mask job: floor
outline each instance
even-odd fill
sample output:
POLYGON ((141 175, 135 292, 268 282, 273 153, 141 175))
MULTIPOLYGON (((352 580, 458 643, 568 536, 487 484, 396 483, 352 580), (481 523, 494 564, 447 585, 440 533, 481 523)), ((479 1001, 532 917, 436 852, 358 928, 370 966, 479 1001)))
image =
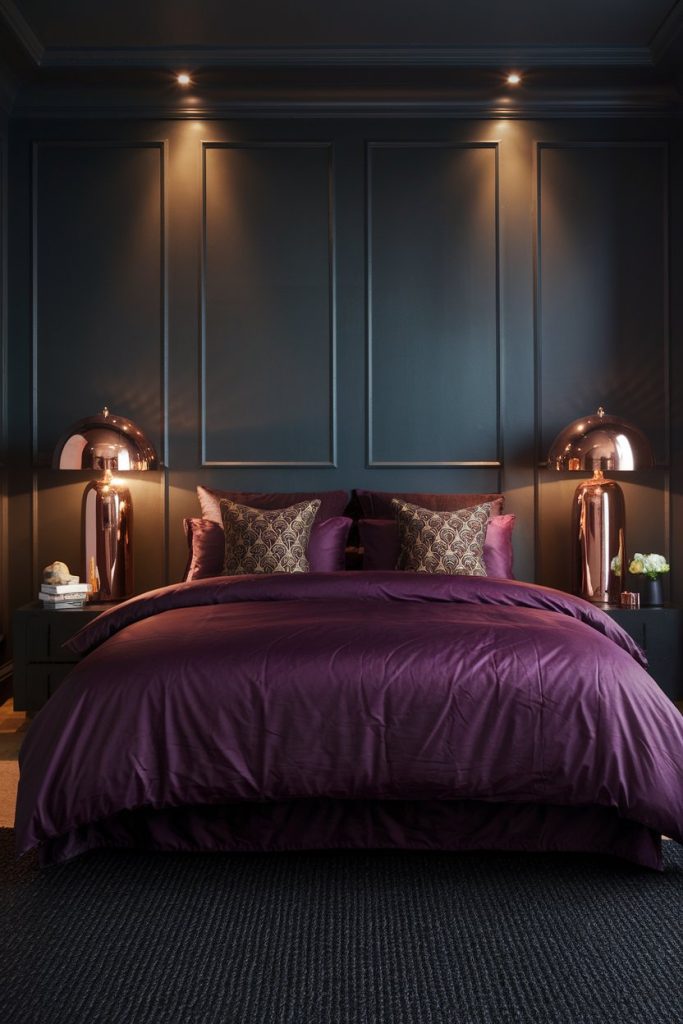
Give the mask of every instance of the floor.
POLYGON ((25 713, 14 711, 12 700, 10 699, 0 706, 0 827, 13 827, 17 785, 19 774, 17 758, 19 750, 29 723, 25 713))

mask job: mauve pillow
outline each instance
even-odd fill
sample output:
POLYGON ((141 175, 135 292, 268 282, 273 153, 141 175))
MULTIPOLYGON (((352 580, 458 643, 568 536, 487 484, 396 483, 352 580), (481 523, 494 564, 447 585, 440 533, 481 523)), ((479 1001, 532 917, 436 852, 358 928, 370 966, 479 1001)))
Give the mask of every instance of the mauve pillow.
POLYGON ((363 559, 362 566, 363 570, 395 570, 400 552, 400 538, 398 528, 394 519, 369 519, 363 518, 358 521, 359 536, 360 544, 363 550, 363 559))
MULTIPOLYGON (((360 519, 358 525, 361 545, 364 549, 363 558, 363 570, 378 570, 395 569, 400 552, 400 541, 399 532, 395 520, 379 519, 360 519)), ((515 524, 515 514, 507 514, 490 518, 486 533, 483 553, 487 576, 514 579, 513 564, 512 532, 515 524)))
MULTIPOLYGON (((189 550, 189 556, 184 578, 188 581, 222 575, 225 556, 225 539, 222 525, 204 518, 185 518, 183 522, 189 550)), ((313 523, 307 553, 311 571, 318 572, 338 571, 345 569, 345 546, 352 520, 345 517, 333 517, 322 523, 313 523)))
POLYGON ((328 572, 345 570, 346 564, 346 547, 348 536, 353 520, 347 517, 337 516, 321 522, 315 522, 312 529, 308 549, 308 555, 311 572, 328 572))
POLYGON ((491 517, 502 515, 504 503, 504 494, 443 494, 382 492, 356 489, 354 493, 359 502, 363 519, 394 519, 394 511, 390 502, 395 499, 411 503, 432 511, 457 511, 480 504, 491 503, 491 517))
POLYGON ((490 517, 487 527, 484 548, 484 561, 486 568, 487 576, 510 579, 514 579, 513 566, 513 554, 512 535, 516 519, 513 513, 490 517))
POLYGON ((344 491, 304 492, 288 493, 238 492, 209 489, 199 485, 197 491, 200 504, 202 517, 222 525, 220 502, 223 498, 248 507, 264 510, 272 510, 286 508, 298 503, 317 500, 321 502, 315 521, 318 524, 335 517, 342 517, 350 496, 344 491))
POLYGON ((221 575, 225 556, 225 538, 222 525, 207 519, 185 517, 183 523, 188 546, 188 560, 183 579, 189 581, 196 579, 202 579, 221 575))

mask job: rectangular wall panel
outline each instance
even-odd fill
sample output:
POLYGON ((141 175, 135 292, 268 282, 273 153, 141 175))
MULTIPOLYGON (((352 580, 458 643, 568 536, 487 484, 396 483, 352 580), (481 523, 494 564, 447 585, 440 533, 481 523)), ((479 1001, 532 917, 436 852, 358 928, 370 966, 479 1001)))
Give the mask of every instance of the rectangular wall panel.
POLYGON ((405 143, 369 143, 368 154, 368 453, 370 466, 406 466, 497 465, 500 457, 499 430, 499 344, 497 144, 405 143))
POLYGON ((659 463, 668 461, 668 268, 666 148, 660 145, 539 147, 539 219, 541 438, 544 453, 559 430, 572 420, 602 407, 635 422, 651 438, 659 463))
MULTIPOLYGON (((166 416, 166 294, 165 147, 163 142, 102 142, 94 141, 36 143, 33 156, 32 346, 32 432, 34 465, 31 522, 34 587, 43 566, 57 558, 67 562, 75 573, 83 574, 80 521, 82 493, 89 474, 52 471, 49 467, 57 440, 75 421, 107 408, 136 422, 151 439, 162 463, 167 459, 166 416)), ((167 539, 166 520, 161 473, 127 474, 135 512, 135 585, 138 592, 163 582, 167 539)))
POLYGON ((204 465, 247 466, 327 466, 335 464, 335 355, 334 254, 332 207, 332 148, 328 143, 289 143, 261 144, 204 143, 202 406, 202 456, 204 465))
POLYGON ((33 361, 34 391, 33 425, 35 454, 39 464, 49 464, 56 441, 73 421, 101 410, 104 406, 139 423, 164 458, 165 295, 164 279, 163 143, 77 144, 37 144, 34 154, 33 361))
MULTIPOLYGON (((628 556, 637 550, 669 551, 669 339, 668 198, 667 151, 665 143, 622 144, 539 144, 537 158, 537 344, 539 459, 543 461, 556 434, 572 420, 596 411, 599 406, 638 425, 651 440, 659 468, 640 473, 618 475, 626 495, 628 556)), ((540 471, 539 531, 540 579, 569 587, 569 525, 573 490, 581 477, 540 471)))

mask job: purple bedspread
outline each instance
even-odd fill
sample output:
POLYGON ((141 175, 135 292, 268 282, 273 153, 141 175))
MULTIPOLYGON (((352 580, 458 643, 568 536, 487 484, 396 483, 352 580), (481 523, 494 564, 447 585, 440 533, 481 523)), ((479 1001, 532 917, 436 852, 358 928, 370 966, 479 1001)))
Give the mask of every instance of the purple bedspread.
POLYGON ((647 674, 641 649, 606 615, 583 600, 547 588, 489 578, 372 572, 218 578, 163 588, 114 607, 82 630, 70 645, 85 655, 33 722, 21 751, 16 827, 19 853, 127 811, 261 801, 470 801, 569 808, 610 809, 617 817, 683 841, 683 718, 647 674))

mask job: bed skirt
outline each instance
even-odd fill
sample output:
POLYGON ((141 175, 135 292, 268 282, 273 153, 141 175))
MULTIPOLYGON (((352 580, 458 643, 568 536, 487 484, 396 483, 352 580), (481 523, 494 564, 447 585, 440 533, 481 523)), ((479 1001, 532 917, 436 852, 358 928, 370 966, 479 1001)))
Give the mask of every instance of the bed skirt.
POLYGON ((158 809, 144 808, 121 812, 110 818, 84 826, 40 844, 41 864, 58 863, 91 849, 104 848, 207 852, 292 851, 330 849, 402 849, 456 851, 578 852, 615 856, 645 867, 662 870, 661 834, 633 821, 622 819, 611 808, 500 803, 476 801, 432 801, 306 799, 280 802, 246 802, 158 809))

